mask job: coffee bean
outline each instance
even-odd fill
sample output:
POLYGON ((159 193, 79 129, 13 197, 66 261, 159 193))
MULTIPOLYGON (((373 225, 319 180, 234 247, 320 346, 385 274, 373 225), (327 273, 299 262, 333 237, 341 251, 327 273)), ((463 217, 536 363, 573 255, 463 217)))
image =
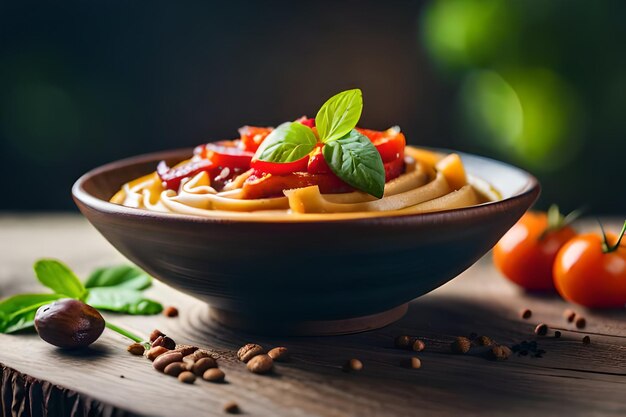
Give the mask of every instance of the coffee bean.
POLYGON ((137 356, 142 355, 144 354, 146 349, 145 348, 141 343, 133 343, 127 347, 127 351, 132 354, 137 356))
POLYGON ((419 339, 415 339, 412 344, 412 350, 416 352, 420 352, 424 350, 425 348, 425 344, 423 341, 419 339))
POLYGON ((506 358, 510 357, 512 355, 512 351, 508 346, 504 345, 500 345, 500 347, 502 350, 506 358))
POLYGON ((541 323, 537 325, 534 331, 535 334, 540 336, 544 336, 547 334, 548 330, 548 326, 544 323, 541 323))
POLYGON ((202 376, 204 380, 211 382, 220 382, 224 380, 225 379, 225 375, 223 371, 218 368, 211 368, 206 370, 202 376))
POLYGON ((525 319, 529 319, 532 315, 532 311, 531 310, 526 308, 526 309, 521 310, 520 314, 521 318, 525 319))
POLYGON ((162 346, 168 349, 168 350, 172 350, 176 348, 176 345, 175 341, 167 336, 160 336, 152 342, 152 347, 162 346))
POLYGON ((482 335, 484 336, 479 336, 479 337, 475 339, 475 343, 480 346, 491 346, 495 343, 494 342, 490 337, 486 336, 482 335))
POLYGON ((185 371, 187 371, 187 365, 183 362, 175 362, 168 364, 164 369, 164 373, 171 376, 177 376, 181 373, 185 371))
POLYGON ((192 372, 188 371, 183 371, 185 372, 181 372, 178 376, 178 380, 184 383, 191 384, 195 382, 196 378, 196 377, 192 372))
POLYGON ((349 360, 344 364, 343 368, 344 372, 351 372, 349 371, 357 372, 362 370, 363 368, 363 363, 358 359, 354 359, 354 358, 349 360))
POLYGON ((574 311, 570 309, 566 309, 563 313, 563 317, 568 321, 566 322, 573 322, 575 318, 576 314, 575 311, 574 311))
POLYGON ((225 403, 223 407, 224 412, 230 414, 238 414, 240 411, 238 404, 233 401, 232 401, 225 403))
POLYGON ((272 359, 273 360, 279 362, 288 360, 289 356, 289 353, 287 348, 283 347, 275 347, 268 352, 268 354, 272 359))
POLYGON ((421 361, 420 359, 416 357, 412 357, 410 360, 410 367, 413 369, 417 369, 421 368, 421 361))
POLYGON ((583 344, 590 344, 590 340, 591 341, 589 336, 584 336, 582 340, 583 344))
POLYGON ((470 349, 471 345, 471 343, 469 339, 465 337, 457 337, 453 343, 451 345, 451 352, 459 354, 463 354, 467 353, 470 349))
POLYGON ((577 318, 576 316, 575 324, 577 328, 581 329, 585 327, 586 325, 586 320, 584 317, 580 316, 578 316, 577 318))
POLYGON ((500 346, 496 345, 492 347, 491 348, 489 352, 491 358, 495 360, 502 360, 506 359, 506 356, 503 350, 500 346))
POLYGON ((202 376, 206 370, 217 367, 217 361, 211 357, 206 357, 198 360, 193 364, 192 369, 193 373, 198 376, 202 376))
POLYGON ((163 314, 167 317, 171 318, 176 317, 179 315, 178 309, 177 308, 172 306, 168 306, 163 310, 163 314))
POLYGON ((154 329, 151 333, 149 338, 150 342, 154 342, 159 336, 164 336, 166 335, 159 330, 158 329, 154 329))
POLYGON ((395 347, 402 349, 407 349, 411 346, 412 340, 411 336, 405 335, 400 335, 395 338, 394 343, 395 347))
POLYGON ((248 361, 247 365, 247 369, 252 372, 259 374, 263 374, 267 373, 271 371, 273 367, 273 361, 271 357, 266 354, 262 354, 255 356, 248 361))
POLYGON ((158 346, 150 349, 146 351, 146 356, 149 360, 153 361, 160 356, 165 353, 170 352, 170 350, 162 346, 158 346))
POLYGON ((166 366, 174 362, 182 362, 182 355, 178 352, 169 352, 161 355, 155 359, 153 363, 153 367, 157 370, 163 372, 166 366))
POLYGON ((198 360, 207 357, 211 358, 212 356, 211 352, 208 351, 203 349, 199 349, 197 350, 191 354, 184 356, 183 361, 187 363, 187 364, 191 366, 198 360))
POLYGON ((265 353, 264 349, 259 345, 250 343, 243 346, 239 349, 237 353, 237 357, 242 361, 246 363, 251 359, 256 356, 265 353))

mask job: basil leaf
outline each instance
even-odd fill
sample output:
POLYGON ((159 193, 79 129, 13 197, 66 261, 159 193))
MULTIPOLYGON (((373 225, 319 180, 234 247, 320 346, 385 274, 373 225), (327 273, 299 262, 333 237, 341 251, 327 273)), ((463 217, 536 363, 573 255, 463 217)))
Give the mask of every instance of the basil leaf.
POLYGON ((138 290, 142 290, 151 286, 152 282, 152 277, 139 268, 129 265, 118 265, 120 266, 106 267, 97 269, 91 273, 85 283, 85 288, 104 287, 112 287, 138 290))
POLYGON ((355 130, 351 130, 348 134, 341 138, 325 144, 322 150, 324 158, 331 169, 339 178, 353 187, 379 198, 383 197, 385 182, 385 172, 383 163, 380 155, 369 139, 355 130))
POLYGON ((156 301, 145 298, 141 292, 136 290, 113 287, 90 288, 86 303, 97 309, 107 310, 110 311, 135 315, 148 315, 160 313, 163 309, 162 305, 156 301))
POLYGON ((287 122, 280 125, 269 134, 257 151, 254 158, 261 161, 282 163, 293 162, 302 158, 312 151, 317 143, 317 139, 312 129, 297 122, 287 122))
POLYGON ((340 93, 332 97, 324 103, 316 115, 315 120, 317 131, 321 141, 325 143, 339 139, 349 133, 356 125, 361 115, 363 105, 361 89, 352 89, 340 93))
POLYGON ((34 323, 34 317, 38 308, 51 302, 66 297, 66 296, 58 294, 22 294, 3 299, 0 303, 0 333, 11 333, 20 330, 32 327, 34 323))
POLYGON ((86 295, 86 289, 70 268, 58 260, 50 259, 40 259, 35 263, 34 268, 37 277, 42 284, 59 294, 63 294, 68 297, 82 300, 86 295))

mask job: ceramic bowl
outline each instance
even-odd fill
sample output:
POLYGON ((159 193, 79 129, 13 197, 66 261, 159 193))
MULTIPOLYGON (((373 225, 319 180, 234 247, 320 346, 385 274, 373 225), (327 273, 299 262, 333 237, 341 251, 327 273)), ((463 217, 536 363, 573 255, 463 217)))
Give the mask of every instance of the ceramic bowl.
POLYGON ((139 156, 111 163, 86 173, 73 186, 73 197, 80 210, 105 238, 127 258, 166 284, 206 301, 215 320, 229 326, 255 332, 312 335, 351 333, 381 327, 400 318, 406 311, 408 302, 433 290, 457 276, 483 256, 535 201, 541 187, 532 175, 507 164, 482 157, 461 153, 467 172, 492 184, 503 196, 502 200, 465 208, 433 213, 345 220, 277 221, 224 218, 209 218, 152 212, 108 203, 109 198, 126 182, 153 171, 158 161, 165 160, 174 163, 186 158, 192 150, 184 149, 139 156))

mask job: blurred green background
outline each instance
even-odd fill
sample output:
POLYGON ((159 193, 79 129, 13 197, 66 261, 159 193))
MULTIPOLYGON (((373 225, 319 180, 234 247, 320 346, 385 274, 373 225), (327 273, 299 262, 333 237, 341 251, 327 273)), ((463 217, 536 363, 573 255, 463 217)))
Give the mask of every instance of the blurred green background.
POLYGON ((411 144, 452 148, 505 160, 532 171, 543 183, 542 208, 556 201, 566 211, 585 205, 595 214, 625 214, 626 194, 623 179, 626 144, 626 1, 538 0, 342 1, 258 2, 129 2, 115 1, 0 2, 0 173, 2 180, 0 210, 73 210, 70 192, 71 183, 86 170, 118 158, 162 149, 192 146, 205 141, 235 137, 241 124, 272 125, 307 114, 312 115, 324 99, 342 89, 360 87, 364 93, 363 126, 378 129, 400 124, 411 144))

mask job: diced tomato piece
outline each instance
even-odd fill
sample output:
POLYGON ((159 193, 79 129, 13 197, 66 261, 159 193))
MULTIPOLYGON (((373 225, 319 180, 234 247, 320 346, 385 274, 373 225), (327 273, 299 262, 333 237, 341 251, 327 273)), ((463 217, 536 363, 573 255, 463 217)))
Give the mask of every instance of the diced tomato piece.
POLYGON ((400 176, 405 170, 405 166, 404 157, 398 158, 390 162, 384 163, 385 173, 385 182, 389 181, 400 176))
POLYGON ((295 121, 298 122, 302 124, 311 128, 315 127, 315 119, 313 118, 307 118, 306 116, 302 116, 295 121))
POLYGON ((252 160, 250 166, 256 170, 260 171, 260 172, 278 175, 284 175, 296 172, 306 172, 309 157, 308 155, 296 161, 284 163, 280 163, 270 162, 258 160, 252 160))
POLYGON ((307 172, 314 174, 328 173, 332 172, 324 158, 324 157, 321 151, 323 146, 317 146, 310 154, 307 168, 307 172))
POLYGON ((209 160, 219 167, 249 169, 252 158, 254 153, 243 150, 237 146, 235 141, 220 141, 218 142, 206 144, 199 153, 201 157, 209 160))
POLYGON ((273 129, 272 127, 267 127, 243 126, 239 129, 240 137, 243 147, 245 151, 254 153, 260 145, 273 129))
POLYGON ((256 171, 244 182, 243 189, 243 198, 248 199, 255 199, 282 196, 284 190, 307 187, 307 186, 318 185, 321 193, 343 193, 355 190, 345 183, 335 175, 331 173, 327 174, 311 174, 304 172, 296 172, 286 175, 274 175, 256 171))
POLYGON ((370 139, 380 154, 384 163, 393 161, 399 158, 403 159, 404 155, 404 149, 406 145, 406 140, 404 134, 393 129, 389 129, 385 131, 376 131, 367 129, 357 128, 358 131, 370 139))
POLYGON ((174 190, 178 190, 182 179, 193 176, 203 171, 209 172, 217 168, 212 162, 206 159, 197 159, 177 167, 171 168, 167 165, 165 161, 161 161, 157 166, 157 172, 166 189, 174 190))

